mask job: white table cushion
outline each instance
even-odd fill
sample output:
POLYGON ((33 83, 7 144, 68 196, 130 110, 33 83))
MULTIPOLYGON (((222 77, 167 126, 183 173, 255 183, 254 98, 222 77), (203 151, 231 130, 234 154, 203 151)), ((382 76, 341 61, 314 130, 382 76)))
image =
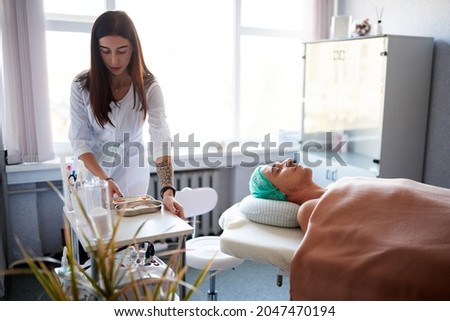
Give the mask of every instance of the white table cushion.
POLYGON ((186 243, 186 262, 188 266, 201 270, 212 260, 212 264, 209 269, 214 271, 219 270, 225 270, 237 267, 245 260, 231 256, 220 251, 220 241, 218 236, 203 236, 188 240, 186 243))
POLYGON ((253 222, 247 219, 239 209, 238 203, 226 210, 219 219, 219 224, 224 231, 220 237, 220 247, 223 252, 233 256, 254 261, 273 265, 285 271, 289 271, 291 259, 302 240, 304 233, 299 227, 293 228, 288 228, 272 226, 253 222))

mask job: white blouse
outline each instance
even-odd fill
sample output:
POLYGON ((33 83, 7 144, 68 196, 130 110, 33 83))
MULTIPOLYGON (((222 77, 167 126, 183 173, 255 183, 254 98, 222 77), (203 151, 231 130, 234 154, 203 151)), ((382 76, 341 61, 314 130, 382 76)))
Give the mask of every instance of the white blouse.
POLYGON ((149 161, 170 154, 171 133, 167 123, 163 97, 159 84, 155 81, 146 91, 148 109, 147 118, 149 125, 150 142, 145 147, 142 132, 145 121, 139 111, 141 104, 136 94, 136 105, 133 110, 134 96, 133 85, 122 100, 110 103, 111 109, 110 118, 114 126, 107 122, 104 129, 96 121, 90 103, 88 90, 81 88, 80 83, 73 80, 71 88, 70 110, 71 122, 69 132, 69 137, 76 159, 81 155, 91 151, 108 176, 113 178, 121 189, 125 196, 129 196, 147 194, 149 179, 149 161), (147 149, 151 154, 152 158, 146 156, 147 149))

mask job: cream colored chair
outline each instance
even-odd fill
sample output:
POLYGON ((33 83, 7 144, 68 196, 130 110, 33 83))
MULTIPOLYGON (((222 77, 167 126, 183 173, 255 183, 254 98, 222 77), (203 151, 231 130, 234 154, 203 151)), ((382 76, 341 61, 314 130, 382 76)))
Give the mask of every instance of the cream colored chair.
POLYGON ((185 188, 181 191, 177 191, 175 198, 184 208, 186 218, 192 218, 194 231, 191 239, 187 240, 186 245, 186 265, 199 270, 203 270, 212 261, 209 271, 210 276, 209 283, 208 300, 213 301, 217 300, 217 293, 215 284, 216 280, 215 278, 217 271, 230 269, 239 266, 244 260, 226 254, 220 251, 220 241, 219 236, 202 236, 196 237, 196 216, 205 215, 209 215, 212 210, 216 207, 218 199, 218 194, 213 188, 207 187, 199 188, 185 188))

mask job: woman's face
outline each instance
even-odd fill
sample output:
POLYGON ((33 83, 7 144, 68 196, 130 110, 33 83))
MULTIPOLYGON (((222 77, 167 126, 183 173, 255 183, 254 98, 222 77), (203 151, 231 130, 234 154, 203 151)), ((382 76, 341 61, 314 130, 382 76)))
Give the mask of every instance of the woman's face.
POLYGON ((99 39, 99 43, 100 53, 103 61, 106 67, 111 73, 113 75, 118 76, 125 72, 130 61, 133 49, 129 40, 120 36, 106 36, 99 39))
POLYGON ((274 186, 282 192, 286 194, 290 191, 298 189, 302 187, 302 185, 309 185, 312 181, 312 172, 311 168, 305 167, 294 163, 291 159, 287 159, 281 163, 277 162, 272 165, 267 165, 262 169, 262 173, 271 181, 274 186))

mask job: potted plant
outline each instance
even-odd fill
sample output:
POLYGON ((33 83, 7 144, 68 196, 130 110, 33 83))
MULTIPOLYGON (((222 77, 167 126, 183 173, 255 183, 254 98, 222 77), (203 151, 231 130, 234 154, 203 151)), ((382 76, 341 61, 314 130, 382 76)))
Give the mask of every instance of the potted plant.
MULTIPOLYGON (((184 281, 184 277, 187 271, 188 266, 180 266, 180 250, 167 251, 159 255, 168 259, 163 262, 160 258, 155 264, 159 266, 159 274, 155 276, 148 272, 148 266, 142 261, 138 264, 134 262, 130 263, 128 258, 133 257, 134 244, 125 249, 118 250, 115 241, 116 234, 121 221, 122 215, 112 226, 112 236, 108 241, 102 240, 94 223, 88 214, 75 188, 72 192, 79 208, 89 227, 90 232, 96 236, 93 241, 86 238, 89 253, 93 253, 90 258, 90 266, 83 265, 76 261, 74 247, 78 244, 72 244, 69 225, 66 218, 64 230, 66 244, 61 261, 61 266, 57 268, 47 266, 48 258, 34 257, 21 246, 22 253, 29 269, 34 275, 51 300, 131 300, 135 301, 146 300, 179 300, 178 291, 181 287, 185 287, 186 293, 181 300, 188 300, 196 290, 207 274, 210 264, 201 271, 193 284, 189 284, 184 281)), ((8 271, 12 273, 24 273, 24 269, 17 271, 8 271)), ((135 237, 142 227, 144 222, 135 233, 135 237)))

